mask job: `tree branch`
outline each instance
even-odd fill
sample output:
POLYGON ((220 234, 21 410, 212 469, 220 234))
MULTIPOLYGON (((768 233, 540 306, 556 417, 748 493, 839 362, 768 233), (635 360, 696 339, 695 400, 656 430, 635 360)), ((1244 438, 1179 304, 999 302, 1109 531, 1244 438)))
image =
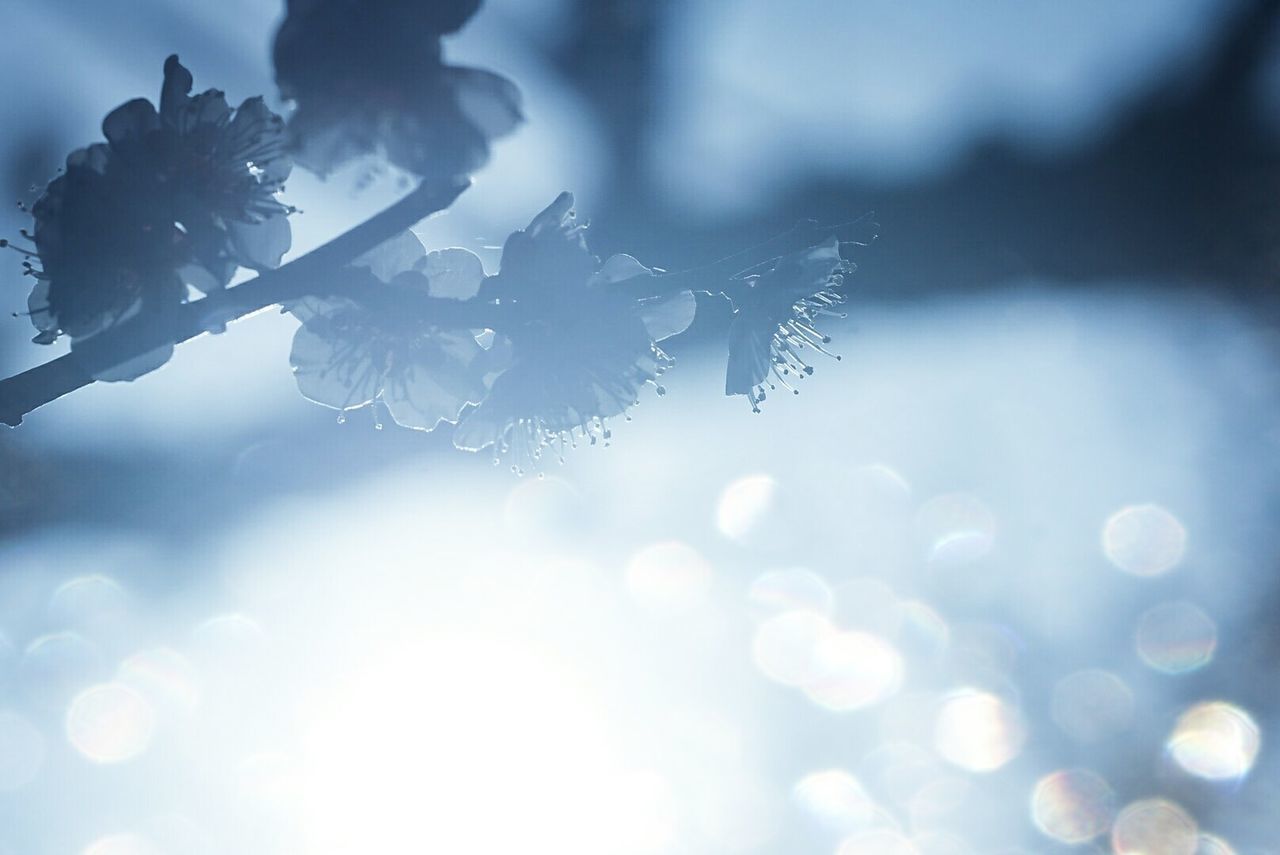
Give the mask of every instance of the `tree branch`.
POLYGON ((384 211, 311 252, 275 270, 265 272, 251 280, 179 306, 161 318, 141 315, 75 344, 72 352, 0 382, 0 422, 16 428, 30 411, 94 382, 94 377, 139 356, 170 343, 181 343, 270 306, 316 294, 340 294, 341 286, 328 283, 328 275, 430 215, 448 208, 471 183, 465 178, 442 186, 420 186, 384 211))

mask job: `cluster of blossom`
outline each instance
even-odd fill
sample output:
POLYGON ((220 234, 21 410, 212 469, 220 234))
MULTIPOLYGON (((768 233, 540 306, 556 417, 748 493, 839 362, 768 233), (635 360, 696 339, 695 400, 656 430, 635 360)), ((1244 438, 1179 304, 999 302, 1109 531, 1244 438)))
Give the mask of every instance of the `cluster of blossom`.
MULTIPOLYGON (((38 343, 111 336, 127 321, 163 324, 191 295, 255 288, 256 279, 226 289, 237 269, 273 271, 290 247, 290 206, 279 199, 294 162, 321 175, 354 157, 380 156, 426 185, 456 182, 487 162, 491 142, 522 122, 519 89, 497 73, 445 64, 440 42, 475 14, 480 0, 290 0, 273 49, 280 93, 295 105, 287 122, 253 97, 233 110, 217 89, 191 95, 193 78, 174 56, 166 61, 158 108, 140 98, 111 111, 102 125, 106 141, 74 152, 32 208, 34 248, 19 247, 36 282, 29 303, 38 343)), ((499 271, 487 276, 479 257, 462 248, 428 251, 413 233, 398 229, 372 250, 340 261, 315 288, 276 300, 301 322, 291 350, 294 374, 303 396, 344 413, 363 407, 383 408, 397 425, 428 431, 449 423, 459 449, 490 449, 519 471, 576 443, 609 441, 609 418, 626 414, 647 384, 663 395, 660 378, 673 363, 659 343, 688 329, 699 306, 693 292, 733 302, 725 393, 746 395, 757 412, 766 391, 813 372, 805 351, 828 353, 814 323, 842 302, 843 275, 849 267, 835 238, 773 258, 744 273, 705 280, 661 273, 622 253, 601 262, 590 251, 570 193, 563 193, 504 244, 499 271)), ((171 344, 93 374, 96 379, 132 379, 166 362, 171 344)))

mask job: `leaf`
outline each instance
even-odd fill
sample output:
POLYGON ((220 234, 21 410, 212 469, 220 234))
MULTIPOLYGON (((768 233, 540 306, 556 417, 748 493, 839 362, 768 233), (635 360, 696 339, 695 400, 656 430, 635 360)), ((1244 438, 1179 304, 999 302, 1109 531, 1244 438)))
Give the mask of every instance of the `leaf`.
POLYGON ((154 106, 146 99, 138 98, 125 103, 107 115, 102 124, 103 134, 112 145, 118 146, 128 141, 141 139, 144 135, 160 126, 159 117, 154 106))

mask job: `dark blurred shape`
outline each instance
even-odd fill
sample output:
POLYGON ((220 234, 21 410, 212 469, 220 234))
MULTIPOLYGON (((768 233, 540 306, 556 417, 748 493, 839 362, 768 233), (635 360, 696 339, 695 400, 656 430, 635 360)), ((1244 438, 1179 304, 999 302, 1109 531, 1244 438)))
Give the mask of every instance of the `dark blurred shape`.
POLYGON ((484 70, 446 65, 442 55, 440 38, 460 28, 479 7, 479 0, 356 2, 352 0, 290 0, 287 15, 275 38, 274 59, 281 95, 298 103, 290 123, 299 163, 322 175, 358 156, 380 152, 398 167, 422 176, 447 176, 467 174, 488 161, 490 141, 513 131, 522 119, 519 90, 509 79, 484 70))
POLYGON ((638 403, 641 388, 652 385, 660 396, 666 393, 659 380, 672 363, 658 343, 687 329, 696 309, 692 293, 685 290, 638 301, 621 290, 621 282, 650 280, 654 272, 629 255, 614 255, 601 264, 588 248, 571 194, 564 192, 533 219, 528 227, 511 235, 504 245, 500 271, 480 293, 515 307, 517 321, 501 329, 493 350, 509 350, 510 362, 493 382, 489 395, 460 421, 453 440, 463 450, 494 449, 495 460, 507 456, 518 473, 536 467, 545 454, 562 459, 566 449, 580 442, 608 444, 612 433, 607 419, 624 416, 638 403))
MULTIPOLYGON (((289 208, 275 197, 292 166, 284 153, 284 124, 259 98, 249 98, 233 111, 221 91, 211 89, 191 97, 192 75, 173 55, 166 60, 159 110, 148 99, 136 98, 111 111, 102 123, 107 143, 95 143, 68 155, 65 174, 53 179, 32 208, 37 263, 27 264, 36 281, 30 300, 31 320, 39 331, 35 341, 47 345, 64 333, 74 339, 88 338, 136 314, 161 317, 186 298, 188 283, 207 293, 226 286, 238 266, 260 270, 275 267, 290 244, 289 208)), ((172 344, 146 360, 103 379, 131 379, 167 360, 172 344)))
MULTIPOLYGON (((1247 0, 1227 22, 1212 54, 1200 67, 1173 69, 1092 145, 1058 154, 1032 155, 992 141, 945 173, 887 186, 822 178, 793 188, 767 213, 734 218, 709 218, 674 212, 646 179, 641 156, 643 140, 667 82, 658 72, 658 42, 671 10, 666 0, 578 0, 567 19, 575 24, 553 57, 568 83, 578 89, 602 119, 614 149, 609 182, 593 204, 592 245, 602 254, 621 248, 674 267, 689 266, 777 234, 805 216, 832 223, 873 209, 881 226, 876 245, 858 254, 857 301, 911 302, 925 296, 990 289, 1030 277, 1056 279, 1066 286, 1104 286, 1121 277, 1219 292, 1252 303, 1270 300, 1275 268, 1277 147, 1257 111, 1255 80, 1270 56, 1279 0, 1247 0)), ((701 305, 692 335, 722 335, 730 319, 715 300, 701 305)), ((387 54, 386 46, 343 35, 362 54, 387 54)), ((333 430, 325 419, 297 441, 303 445, 333 430)), ((310 15, 325 2, 292 2, 290 11, 310 15)), ((403 451, 407 454, 423 437, 408 435, 403 451)), ((126 482, 145 483, 145 475, 120 474, 126 482)), ((189 488, 179 477, 172 487, 180 494, 189 488)), ((671 348, 678 355, 691 349, 692 342, 671 348)), ((105 507, 107 517, 122 509, 105 507)))
MULTIPOLYGON (((456 423, 465 405, 484 399, 487 354, 467 327, 454 328, 428 323, 430 313, 413 311, 397 298, 382 304, 361 303, 346 297, 312 298, 289 305, 290 312, 304 323, 295 334, 290 358, 300 393, 309 400, 345 413, 371 406, 379 426, 382 407, 397 425, 424 431, 434 430, 440 423, 456 423)), ((463 248, 428 253, 414 233, 407 231, 354 261, 352 267, 367 273, 372 287, 392 288, 392 294, 411 293, 440 301, 469 299, 480 289, 485 272, 479 258, 463 248)))
POLYGON ((1280 219, 1277 215, 1280 153, 1257 108, 1256 86, 1270 56, 1280 1, 1250 0, 1239 5, 1203 69, 1176 69, 1144 95, 1113 128, 1090 146, 1060 154, 1030 154, 993 139, 947 172, 887 186, 822 177, 790 190, 766 218, 711 221, 673 215, 642 177, 638 145, 664 81, 654 72, 663 3, 643 4, 627 0, 580 0, 575 19, 582 23, 559 57, 561 67, 607 119, 617 147, 617 169, 608 199, 612 207, 599 214, 595 231, 603 244, 633 234, 650 243, 640 251, 688 252, 681 262, 694 262, 698 247, 731 247, 749 236, 761 238, 802 216, 833 222, 873 209, 883 227, 877 247, 860 260, 862 299, 901 300, 939 292, 970 292, 1033 276, 1081 284, 1125 278, 1211 288, 1246 301, 1269 300, 1280 260, 1280 219))
POLYGON ((833 236, 828 242, 784 256, 768 269, 749 278, 744 290, 733 296, 736 310, 730 332, 725 394, 747 396, 755 413, 766 396, 765 387, 775 391, 777 384, 798 393, 790 384, 813 373, 814 368, 806 362, 807 350, 828 354, 824 346, 831 338, 815 329, 820 321, 838 313, 833 309, 846 299, 841 289, 847 267, 841 257, 839 240, 833 236))

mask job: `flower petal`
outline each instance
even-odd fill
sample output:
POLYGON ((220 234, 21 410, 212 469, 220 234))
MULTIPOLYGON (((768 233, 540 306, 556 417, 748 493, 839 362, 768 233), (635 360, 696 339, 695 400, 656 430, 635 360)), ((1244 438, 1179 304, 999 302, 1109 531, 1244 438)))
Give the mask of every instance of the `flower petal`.
POLYGON ((430 252, 414 265, 420 271, 427 277, 430 296, 464 300, 476 296, 485 278, 483 264, 476 254, 466 249, 456 247, 430 252))
POLYGON ((182 111, 181 128, 188 130, 203 125, 221 125, 229 120, 232 112, 223 92, 219 90, 211 89, 190 98, 182 111))
POLYGON ((270 159, 264 163, 253 161, 254 165, 262 169, 262 181, 273 186, 282 185, 292 172, 294 162, 292 157, 287 154, 281 154, 270 159))
POLYGON ((777 291, 786 296, 797 300, 822 290, 831 276, 842 264, 838 237, 833 236, 825 242, 790 254, 780 259, 772 271, 762 277, 761 286, 769 291, 777 291))
MULTIPOLYGON (((484 388, 467 363, 459 359, 447 358, 420 358, 398 361, 388 376, 382 394, 382 399, 395 422, 404 427, 427 431, 434 430, 442 421, 456 422, 463 408, 468 404, 478 403, 484 396, 484 388)), ((478 347, 472 339, 471 346, 478 351, 478 347)))
POLYGON ((48 280, 38 280, 33 288, 28 300, 28 315, 33 325, 41 334, 37 343, 51 343, 56 336, 58 325, 57 320, 52 312, 49 301, 50 284, 48 280), (49 338, 47 334, 52 334, 54 338, 49 338))
POLYGON ((266 106, 263 96, 254 96, 244 100, 237 108, 230 124, 230 130, 234 138, 249 138, 264 132, 278 118, 274 112, 266 106))
POLYGON ((696 313, 697 303, 692 292, 686 290, 671 296, 642 301, 638 307, 641 320, 652 339, 657 342, 682 333, 692 324, 696 313))
POLYGON ((228 156, 238 161, 249 162, 263 170, 263 181, 273 185, 281 184, 289 175, 292 167, 292 160, 284 151, 287 144, 287 134, 283 120, 267 107, 262 96, 255 96, 242 102, 236 110, 227 130, 228 146, 228 156))
POLYGON ((539 293, 555 293, 566 287, 578 288, 587 282, 599 267, 599 263, 587 246, 584 234, 585 226, 578 224, 573 210, 574 198, 570 192, 562 192, 548 207, 534 217, 526 229, 512 233, 504 244, 499 273, 494 282, 495 297, 526 299, 539 293))
POLYGON ((119 146, 128 141, 141 139, 145 134, 159 127, 159 117, 154 106, 146 99, 138 98, 125 103, 107 115, 102 126, 103 134, 112 145, 119 146))
POLYGON ((373 275, 384 282, 389 282, 400 273, 414 270, 416 266, 426 255, 426 250, 417 236, 411 231, 406 230, 354 260, 350 266, 367 268, 373 275))
POLYGON ((488 385, 492 385, 497 376, 512 366, 515 361, 515 350, 510 338, 505 335, 500 335, 491 330, 487 330, 476 337, 477 344, 485 351, 480 358, 483 374, 488 385))
POLYGON ((496 443, 507 429, 510 420, 501 409, 484 402, 463 416, 455 429, 452 438, 454 447, 463 451, 477 452, 496 443))
MULTIPOLYGON (((683 291, 670 296, 642 300, 638 306, 640 317, 653 341, 660 341, 685 331, 692 322, 696 311, 696 301, 691 291, 683 291)), ((654 276, 654 271, 626 253, 610 256, 589 281, 589 287, 599 287, 625 282, 641 276, 654 276)))
POLYGON ((75 168, 85 168, 100 174, 104 173, 111 156, 109 146, 101 143, 96 143, 84 148, 75 150, 69 154, 66 161, 68 170, 75 168))
POLYGON ((538 238, 549 232, 568 229, 572 224, 575 199, 573 194, 568 191, 563 191, 542 211, 536 215, 524 231, 529 237, 538 238))
POLYGON ((226 282, 212 272, 205 265, 192 263, 184 266, 178 270, 178 274, 184 282, 202 293, 207 294, 225 287, 226 282))
POLYGON ((268 217, 259 222, 247 222, 231 221, 227 226, 236 261, 243 266, 256 270, 272 269, 279 266, 283 256, 291 247, 291 228, 287 217, 282 214, 268 217))
POLYGON ((168 56, 164 65, 164 80, 162 86, 159 114, 162 123, 177 128, 180 123, 182 109, 187 103, 189 94, 193 85, 193 78, 190 72, 181 64, 177 55, 168 56))
POLYGON ((645 266, 635 258, 627 254, 615 254, 605 261, 601 268, 592 276, 589 284, 594 287, 622 282, 643 275, 653 275, 653 270, 645 266))
POLYGON ((355 409, 371 403, 381 390, 384 371, 367 342, 336 335, 321 335, 304 324, 295 334, 290 359, 300 393, 313 402, 339 410, 355 409))
POLYGON ((757 325, 749 323, 739 311, 730 326, 725 395, 750 395, 767 378, 770 362, 772 331, 762 329, 757 325))

